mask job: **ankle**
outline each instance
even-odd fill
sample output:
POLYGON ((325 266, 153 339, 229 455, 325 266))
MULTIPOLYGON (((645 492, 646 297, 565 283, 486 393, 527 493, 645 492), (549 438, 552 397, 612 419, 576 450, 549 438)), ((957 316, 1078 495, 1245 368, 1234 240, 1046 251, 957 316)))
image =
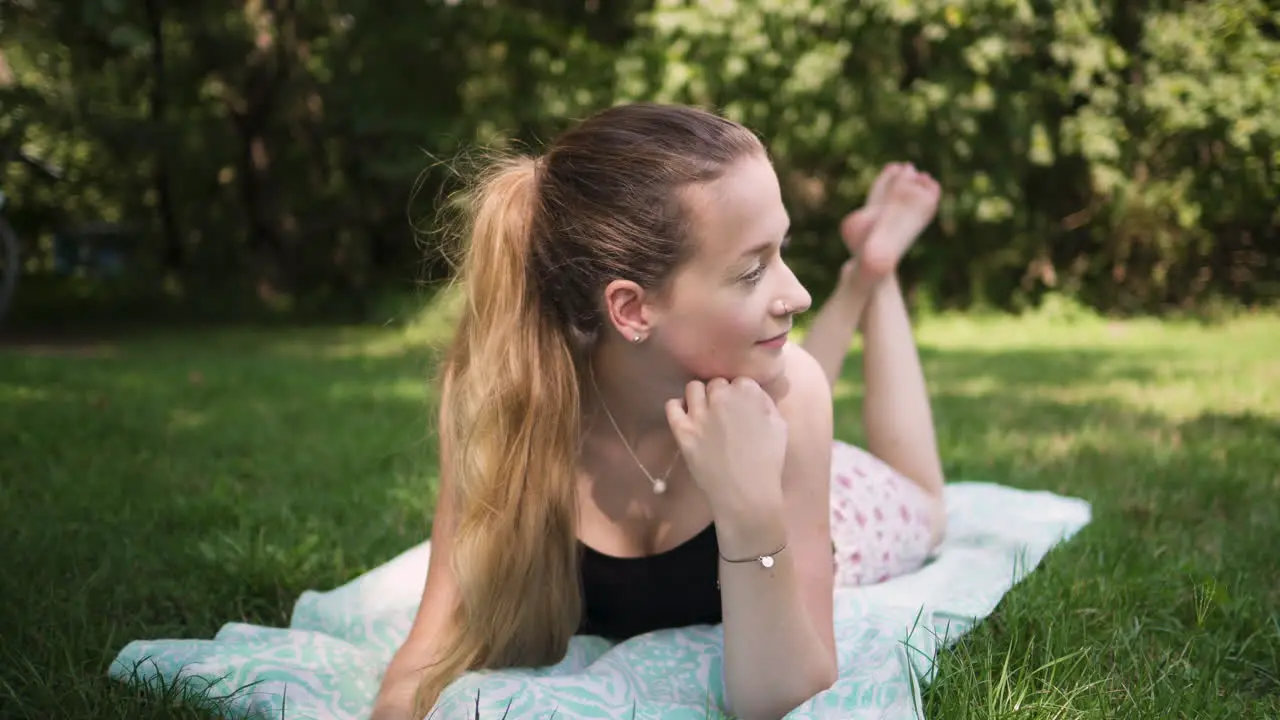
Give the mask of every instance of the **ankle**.
POLYGON ((894 271, 882 276, 877 284, 876 289, 878 295, 885 294, 890 294, 895 295, 900 293, 900 284, 896 271, 894 271))
POLYGON ((867 298, 867 309, 870 313, 878 306, 903 302, 902 290, 896 272, 881 278, 867 298))
POLYGON ((851 258, 842 265, 839 273, 838 290, 843 293, 863 296, 868 298, 876 294, 887 277, 891 277, 895 274, 881 275, 868 272, 866 268, 858 262, 857 258, 851 258))

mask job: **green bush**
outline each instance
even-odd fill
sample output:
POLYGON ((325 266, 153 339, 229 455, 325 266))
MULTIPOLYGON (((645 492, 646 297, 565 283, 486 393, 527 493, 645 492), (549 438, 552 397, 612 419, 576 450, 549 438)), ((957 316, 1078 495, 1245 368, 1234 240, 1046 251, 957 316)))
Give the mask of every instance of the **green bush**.
POLYGON ((1034 303, 1043 293, 1063 293, 1094 306, 1116 311, 1155 311, 1223 295, 1248 303, 1276 297, 1280 284, 1280 103, 1280 13, 1259 0, 1152 4, 1074 0, 1058 4, 1010 0, 753 0, 694 3, 661 0, 640 19, 644 31, 619 66, 622 96, 710 104, 761 131, 776 157, 803 234, 798 246, 807 280, 827 283, 842 251, 832 239, 838 216, 858 201, 879 166, 890 160, 907 159, 937 175, 948 192, 937 227, 907 263, 907 273, 946 305, 1034 303))
POLYGON ((1263 0, 1168 2, 981 0, 733 0, 535 4, 427 2, 406 7, 360 0, 336 9, 320 2, 238 6, 88 3, 16 5, 0 29, 0 134, 29 119, 28 150, 68 168, 63 182, 51 183, 17 165, 0 173, 35 273, 48 272, 51 233, 65 224, 105 219, 135 224, 146 273, 208 294, 226 286, 269 306, 289 305, 279 297, 372 295, 449 272, 433 236, 414 235, 434 218, 434 202, 457 186, 452 160, 464 148, 511 140, 535 148, 578 118, 615 103, 636 100, 689 102, 715 108, 757 129, 776 160, 794 220, 793 263, 817 294, 827 291, 844 252, 835 235, 836 220, 860 199, 881 164, 907 159, 937 175, 948 192, 938 222, 904 264, 904 277, 931 309, 1034 306, 1049 292, 1110 312, 1183 311, 1208 302, 1258 304, 1280 297, 1280 18, 1263 0))

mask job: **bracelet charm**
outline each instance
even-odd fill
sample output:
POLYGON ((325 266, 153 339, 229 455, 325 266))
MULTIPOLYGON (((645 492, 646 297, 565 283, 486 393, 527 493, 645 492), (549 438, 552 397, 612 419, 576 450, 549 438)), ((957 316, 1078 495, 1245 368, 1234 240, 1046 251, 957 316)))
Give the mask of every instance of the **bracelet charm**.
POLYGON ((731 563, 741 563, 758 562, 763 568, 767 569, 772 568, 775 564, 775 556, 786 548, 787 544, 784 542, 777 549, 767 554, 738 560, 730 559, 720 553, 720 558, 726 562, 731 563))

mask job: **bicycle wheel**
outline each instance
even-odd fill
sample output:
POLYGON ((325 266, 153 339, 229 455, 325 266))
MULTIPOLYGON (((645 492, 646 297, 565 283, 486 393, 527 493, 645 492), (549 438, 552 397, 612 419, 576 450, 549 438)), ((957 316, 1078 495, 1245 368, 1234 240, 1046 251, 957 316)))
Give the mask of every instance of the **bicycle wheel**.
POLYGON ((0 324, 3 324, 16 288, 20 271, 20 260, 19 247, 16 235, 6 221, 0 216, 0 324))

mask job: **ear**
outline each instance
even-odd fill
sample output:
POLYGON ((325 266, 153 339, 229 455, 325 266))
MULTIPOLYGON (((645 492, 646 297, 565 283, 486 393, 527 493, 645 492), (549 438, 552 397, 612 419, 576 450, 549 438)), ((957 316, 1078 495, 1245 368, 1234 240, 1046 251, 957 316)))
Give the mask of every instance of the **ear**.
POLYGON ((607 325, 629 342, 637 335, 645 339, 652 331, 652 294, 633 281, 617 279, 609 283, 604 290, 604 308, 607 319, 607 325))

